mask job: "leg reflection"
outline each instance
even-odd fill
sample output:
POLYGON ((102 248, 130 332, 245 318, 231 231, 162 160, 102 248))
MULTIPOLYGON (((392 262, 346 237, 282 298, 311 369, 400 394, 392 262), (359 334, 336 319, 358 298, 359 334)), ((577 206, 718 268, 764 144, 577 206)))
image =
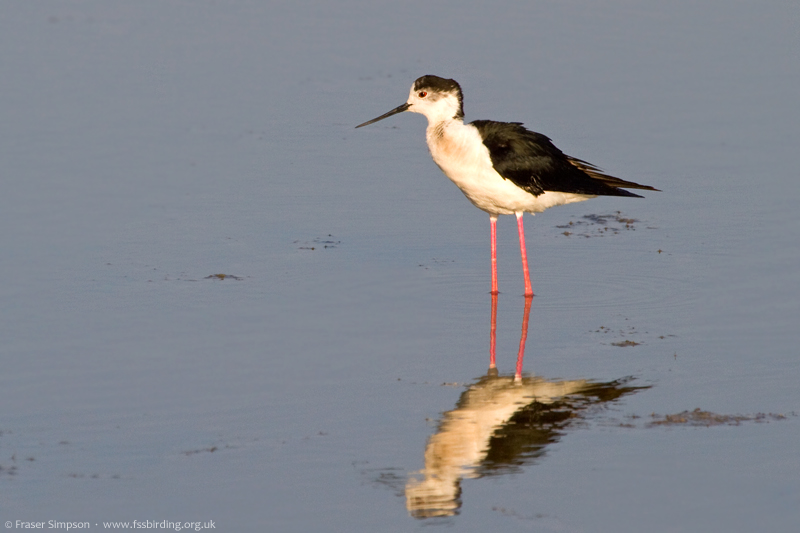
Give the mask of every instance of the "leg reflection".
MULTIPOLYGON (((516 365, 515 379, 521 379, 525 348, 529 326, 529 318, 533 297, 526 295, 525 300, 520 340, 516 365)), ((490 343, 489 350, 490 354, 489 369, 490 374, 496 375, 496 343, 497 321, 498 294, 491 294, 491 301, 490 336, 490 343)))

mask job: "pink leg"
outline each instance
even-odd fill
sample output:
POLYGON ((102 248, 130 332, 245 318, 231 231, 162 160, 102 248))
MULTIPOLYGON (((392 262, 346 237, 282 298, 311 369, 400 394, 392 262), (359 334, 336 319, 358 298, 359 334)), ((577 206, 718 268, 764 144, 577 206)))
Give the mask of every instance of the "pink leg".
POLYGON ((492 369, 496 368, 496 331, 498 294, 492 294, 491 307, 491 315, 490 338, 490 363, 489 368, 492 369))
POLYGON ((515 380, 520 380, 522 372, 525 347, 528 330, 529 317, 532 300, 532 296, 526 296, 523 316, 521 336, 518 354, 515 376, 515 380))
POLYGON ((525 297, 533 296, 532 286, 530 281, 525 242, 523 218, 523 212, 516 213, 518 227, 523 273, 525 285, 525 297))
POLYGON ((491 262, 492 284, 491 294, 496 295, 500 292, 498 291, 497 268, 497 254, 496 231, 497 216, 490 216, 491 250, 491 262))

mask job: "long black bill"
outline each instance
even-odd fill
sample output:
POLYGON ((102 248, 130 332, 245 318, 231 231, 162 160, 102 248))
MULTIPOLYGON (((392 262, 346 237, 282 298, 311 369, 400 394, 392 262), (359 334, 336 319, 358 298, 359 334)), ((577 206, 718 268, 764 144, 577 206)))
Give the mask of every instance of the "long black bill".
POLYGON ((405 103, 386 113, 385 114, 356 126, 358 128, 375 123, 388 117, 405 111, 410 107, 410 103, 405 103))

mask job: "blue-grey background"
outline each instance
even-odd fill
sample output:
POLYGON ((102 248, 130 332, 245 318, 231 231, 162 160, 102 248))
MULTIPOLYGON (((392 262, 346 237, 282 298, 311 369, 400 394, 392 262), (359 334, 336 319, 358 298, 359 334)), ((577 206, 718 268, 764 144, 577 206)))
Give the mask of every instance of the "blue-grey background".
MULTIPOLYGON (((798 347, 800 232, 798 169, 800 5, 795 2, 381 2, 86 2, 5 2, 0 9, 0 463, 0 520, 214 520, 219 531, 398 531, 454 526, 459 530, 624 531, 795 531, 800 518, 798 347), (432 163, 424 144, 424 118, 406 113, 357 131, 353 126, 403 103, 413 80, 424 73, 456 78, 464 88, 466 118, 522 121, 569 153, 620 177, 663 189, 643 199, 601 198, 525 218, 534 289, 525 371, 551 379, 611 380, 629 376, 651 388, 626 398, 569 430, 542 458, 513 474, 464 481, 460 515, 433 522, 410 518, 398 490, 381 482, 383 472, 405 476, 422 468, 425 445, 443 411, 452 410, 463 388, 486 372, 490 317, 488 216, 472 207, 432 163), (780 413, 786 420, 718 427, 620 427, 620 422, 697 408, 724 414, 780 413), (634 230, 587 238, 556 227, 617 211, 638 221, 634 230), (629 348, 612 345, 626 338, 642 343, 629 348), (204 279, 220 272, 242 279, 204 279)), ((499 222, 498 367, 512 373, 524 304, 514 219, 499 222)))

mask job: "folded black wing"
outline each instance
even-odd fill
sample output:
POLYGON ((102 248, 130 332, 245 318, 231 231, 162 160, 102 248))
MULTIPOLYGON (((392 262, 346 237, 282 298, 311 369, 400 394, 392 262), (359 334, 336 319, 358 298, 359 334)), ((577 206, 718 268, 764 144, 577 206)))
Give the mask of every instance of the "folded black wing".
POLYGON ((652 187, 623 180, 605 174, 596 167, 584 161, 565 155, 545 135, 527 130, 521 123, 509 123, 479 120, 470 123, 477 128, 489 152, 494 169, 504 178, 536 196, 548 191, 593 195, 624 196, 641 197, 620 188, 658 190, 652 187))

